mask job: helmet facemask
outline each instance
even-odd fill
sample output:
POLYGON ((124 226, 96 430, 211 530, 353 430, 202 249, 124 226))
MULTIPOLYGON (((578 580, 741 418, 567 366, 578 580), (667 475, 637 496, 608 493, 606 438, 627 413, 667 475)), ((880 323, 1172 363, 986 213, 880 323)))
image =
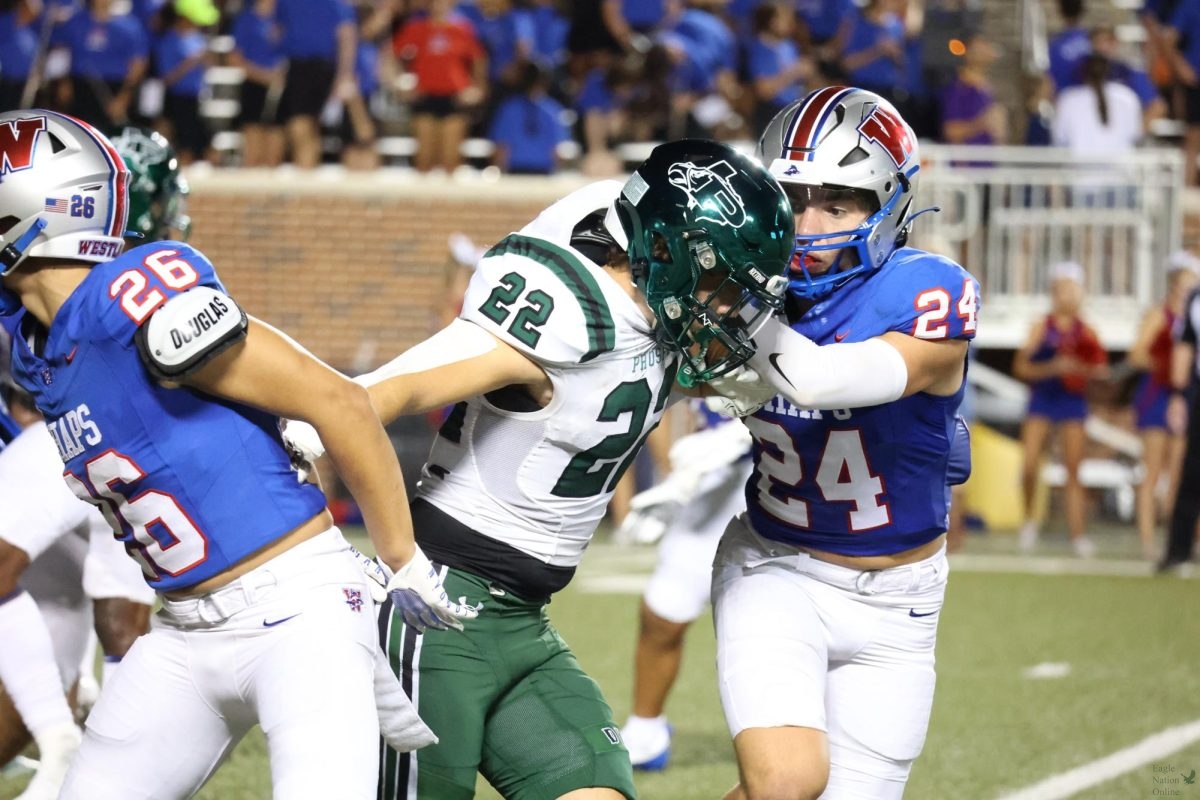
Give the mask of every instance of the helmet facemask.
MULTIPOLYGON (((826 233, 796 233, 796 247, 791 266, 790 292, 803 299, 819 300, 857 276, 873 271, 907 238, 907 227, 901 230, 885 252, 878 231, 882 222, 897 214, 896 205, 911 203, 912 198, 902 191, 892 194, 881 209, 873 193, 849 187, 785 183, 783 187, 792 204, 794 212, 799 216, 807 206, 844 201, 856 204, 867 211, 865 218, 852 228, 826 233), (806 257, 811 253, 837 251, 838 255, 828 270, 818 275, 811 274, 806 263, 806 257)), ((897 181, 908 180, 903 174, 898 174, 897 181)), ((899 213, 906 213, 905 207, 899 213)))
MULTIPOLYGON (((683 361, 677 381, 686 387, 724 375, 749 360, 756 350, 751 340, 766 321, 782 307, 787 280, 780 274, 768 275, 749 261, 736 265, 726 258, 705 228, 692 228, 671 234, 659 220, 654 222, 635 239, 631 236, 629 252, 635 283, 642 287, 648 304, 657 319, 656 336, 665 347, 682 355, 683 361)), ((628 217, 628 208, 621 210, 628 217)))

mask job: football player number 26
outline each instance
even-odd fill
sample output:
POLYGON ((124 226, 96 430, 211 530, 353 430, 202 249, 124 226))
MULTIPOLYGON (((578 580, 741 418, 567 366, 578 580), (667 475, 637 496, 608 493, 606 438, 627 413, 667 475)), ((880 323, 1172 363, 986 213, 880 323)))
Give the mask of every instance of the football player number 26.
POLYGON ((66 481, 74 493, 83 500, 99 507, 111 526, 132 536, 136 546, 128 548, 131 555, 140 562, 146 576, 177 575, 204 561, 207 556, 207 540, 172 495, 156 490, 147 490, 130 497, 118 490, 119 485, 130 485, 144 476, 143 470, 129 457, 110 450, 87 462, 86 481, 70 473, 65 474, 66 481))
POLYGON ((146 256, 141 267, 130 269, 122 273, 110 284, 109 293, 110 298, 120 297, 121 309, 139 327, 166 299, 160 288, 150 286, 149 274, 156 276, 164 285, 173 290, 180 291, 190 288, 198 282, 199 277, 195 269, 185 260, 177 258, 178 250, 159 250, 146 256))
POLYGON ((757 486, 759 501, 765 511, 798 527, 807 527, 810 523, 808 503, 794 496, 794 490, 807 480, 814 480, 826 502, 847 502, 850 531, 866 531, 887 524, 890 520, 890 512, 886 504, 878 501, 884 490, 881 477, 872 473, 859 430, 831 430, 812 474, 806 472, 812 465, 802 464, 795 443, 782 425, 748 417, 746 423, 763 449, 757 469, 757 486))

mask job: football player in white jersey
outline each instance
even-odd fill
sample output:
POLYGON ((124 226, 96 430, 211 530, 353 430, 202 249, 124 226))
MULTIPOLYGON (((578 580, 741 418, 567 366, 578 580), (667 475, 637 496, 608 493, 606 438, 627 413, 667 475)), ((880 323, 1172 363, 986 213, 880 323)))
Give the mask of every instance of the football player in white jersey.
POLYGON ((796 216, 797 253, 784 314, 763 325, 750 363, 766 381, 766 405, 745 420, 753 439, 754 473, 747 485, 747 512, 731 522, 719 546, 712 573, 720 694, 738 760, 740 781, 728 798, 800 798, 892 800, 901 797, 913 762, 922 749, 932 705, 936 630, 948 573, 945 549, 950 484, 966 477, 954 451, 966 442, 956 417, 965 382, 967 348, 977 328, 978 282, 957 263, 904 245, 915 207, 920 158, 914 133, 886 99, 859 89, 838 86, 822 88, 782 110, 764 131, 759 156, 785 188, 796 216))
POLYGON ((550 623, 545 608, 551 596, 569 582, 620 478, 672 398, 677 379, 686 386, 728 375, 750 357, 749 335, 780 307, 793 241, 792 215, 780 188, 761 166, 721 143, 686 140, 658 146, 625 184, 604 180, 575 191, 487 251, 471 280, 458 320, 380 369, 362 378, 383 421, 457 402, 435 440, 412 507, 418 540, 439 569, 449 593, 483 609, 465 633, 417 635, 384 605, 379 627, 394 668, 441 742, 413 755, 383 752, 380 798, 473 798, 479 772, 506 798, 633 798, 632 767, 608 704, 550 623))

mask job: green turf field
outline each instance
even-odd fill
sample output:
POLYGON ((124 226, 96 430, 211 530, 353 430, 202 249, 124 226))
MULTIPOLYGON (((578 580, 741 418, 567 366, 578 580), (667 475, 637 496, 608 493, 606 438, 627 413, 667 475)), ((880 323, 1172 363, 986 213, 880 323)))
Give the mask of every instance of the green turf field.
MULTIPOLYGON (((1152 578, 1147 565, 1123 558, 1136 548, 1130 532, 1098 538, 1104 558, 1088 562, 1058 557, 1066 546, 1051 539, 1036 558, 1011 557, 1011 536, 971 537, 966 558, 955 557, 938 649, 939 684, 926 750, 914 769, 906 797, 920 799, 1017 797, 1028 800, 1071 797, 1122 800, 1162 797, 1200 798, 1200 777, 1190 786, 1181 778, 1200 765, 1200 581, 1176 577, 1152 578), (1028 677, 1025 671, 1038 666, 1047 677, 1028 677), (1155 765, 1174 768, 1174 772, 1154 772, 1155 765), (1156 776, 1178 783, 1154 783, 1156 776)), ((550 613, 584 665, 604 687, 620 722, 628 713, 638 588, 653 566, 653 549, 621 549, 600 542, 593 546, 575 583, 554 600, 550 613)), ((667 710, 676 730, 672 763, 666 773, 638 776, 641 796, 650 800, 717 798, 735 780, 735 768, 715 689, 711 619, 706 616, 693 628, 680 682, 667 710)), ((208 800, 254 800, 271 797, 261 736, 255 735, 244 742, 199 796, 208 800)), ((0 778, 0 799, 14 798, 26 780, 0 778)), ((481 783, 480 798, 498 796, 481 783)))

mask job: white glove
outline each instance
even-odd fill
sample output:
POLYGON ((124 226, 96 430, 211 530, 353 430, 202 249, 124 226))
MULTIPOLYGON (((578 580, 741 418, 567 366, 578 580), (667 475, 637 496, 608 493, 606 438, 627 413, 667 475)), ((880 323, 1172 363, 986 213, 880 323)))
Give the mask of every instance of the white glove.
POLYGON ((298 420, 281 420, 281 435, 300 483, 306 482, 317 459, 324 455, 325 448, 316 429, 309 423, 298 420))
POLYGON ((760 377, 756 371, 747 365, 742 365, 726 374, 708 381, 708 385, 719 394, 706 397, 705 402, 709 409, 724 416, 732 418, 740 418, 754 413, 779 393, 774 386, 760 377))
MULTIPOLYGON (((419 547, 416 547, 413 557, 404 567, 389 576, 385 589, 395 608, 402 616, 406 624, 421 632, 429 628, 444 630, 450 628, 462 630, 462 621, 477 618, 481 606, 472 606, 465 603, 465 598, 460 598, 459 602, 451 602, 434 567, 419 547)), ((379 563, 385 574, 389 571, 385 564, 379 563)))
POLYGON ((614 533, 614 539, 617 543, 646 545, 656 543, 671 525, 682 506, 694 497, 703 473, 687 470, 673 472, 662 482, 632 497, 628 512, 614 533))

